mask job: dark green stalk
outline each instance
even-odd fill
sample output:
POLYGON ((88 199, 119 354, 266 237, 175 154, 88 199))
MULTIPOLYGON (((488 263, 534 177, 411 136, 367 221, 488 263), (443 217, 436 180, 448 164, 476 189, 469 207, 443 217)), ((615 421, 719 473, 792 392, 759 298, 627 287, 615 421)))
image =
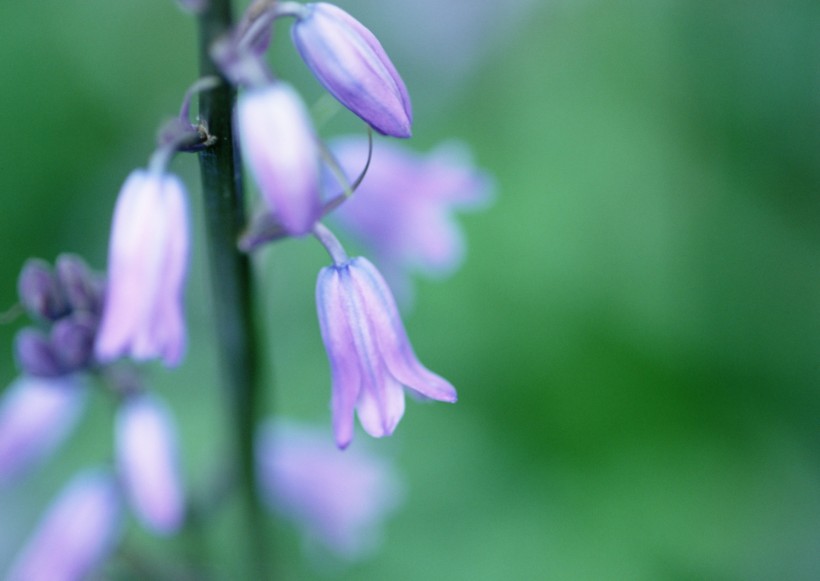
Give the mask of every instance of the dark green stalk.
MULTIPOLYGON (((253 579, 266 579, 270 577, 267 565, 270 549, 265 541, 264 526, 257 493, 253 443, 255 427, 261 414, 257 372, 258 368, 254 325, 250 262, 247 256, 237 250, 237 238, 246 221, 242 187, 239 153, 234 138, 232 112, 236 97, 236 91, 223 81, 217 88, 200 93, 199 117, 216 142, 200 153, 201 178, 204 196, 214 315, 216 320, 216 336, 233 426, 237 476, 248 537, 245 542, 250 552, 248 566, 253 579)), ((209 54, 210 47, 232 24, 232 9, 230 0, 209 0, 207 9, 199 16, 200 76, 220 75, 209 54)))

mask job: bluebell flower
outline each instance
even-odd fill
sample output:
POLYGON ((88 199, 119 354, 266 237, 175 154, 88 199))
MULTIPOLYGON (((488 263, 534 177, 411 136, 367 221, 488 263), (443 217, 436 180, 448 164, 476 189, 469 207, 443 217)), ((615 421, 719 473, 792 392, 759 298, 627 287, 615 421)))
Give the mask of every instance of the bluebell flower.
POLYGON ((186 194, 183 184, 176 176, 156 171, 136 170, 130 174, 120 192, 116 205, 110 237, 106 296, 95 351, 99 360, 105 362, 126 355, 138 360, 161 358, 168 367, 179 364, 185 349, 186 335, 183 315, 182 296, 189 256, 189 232, 186 194))
POLYGON ((353 434, 354 410, 365 432, 377 438, 391 435, 405 411, 404 386, 424 398, 447 402, 456 402, 457 392, 448 381, 430 371, 419 362, 408 339, 391 292, 376 268, 365 258, 357 257, 322 269, 318 278, 316 293, 321 333, 331 365, 333 426, 337 445, 343 449, 351 442, 353 434))
POLYGON ((21 375, 0 397, 0 483, 10 480, 49 456, 68 435, 76 424, 84 407, 85 391, 80 384, 80 380, 72 375, 52 380, 21 375))
MULTIPOLYGON (((395 291, 401 296, 407 296, 411 287, 408 274, 415 272, 438 278, 452 274, 462 263, 465 253, 465 238, 456 218, 456 212, 484 207, 492 198, 494 183, 489 175, 475 166, 465 145, 455 142, 445 143, 427 154, 420 154, 396 142, 379 142, 373 149, 368 172, 353 196, 334 212, 333 219, 367 249, 395 291)), ((355 179, 368 158, 368 138, 352 136, 335 140, 330 144, 333 153, 349 180, 355 179)), ((330 191, 337 192, 342 186, 330 179, 330 191)))
POLYGON ((291 31, 294 43, 306 64, 324 87, 346 107, 382 134, 402 138, 411 137, 412 107, 405 84, 376 37, 363 25, 343 10, 329 3, 307 3, 299 13, 291 31))
POLYGON ((111 474, 102 470, 87 470, 74 477, 53 502, 16 560, 7 578, 10 581, 77 581, 87 578, 103 562, 117 542, 121 532, 121 504, 115 480, 111 474))
POLYGON ((143 393, 127 397, 117 412, 115 437, 119 475, 131 508, 140 521, 155 533, 166 534, 177 531, 183 523, 185 504, 180 478, 177 437, 173 416, 165 403, 157 397, 143 393))
POLYGON ((301 235, 310 231, 322 212, 319 188, 319 151, 309 115, 298 93, 288 84, 280 81, 248 90, 240 96, 237 110, 238 132, 243 154, 269 208, 277 220, 290 235, 301 235))
POLYGON ((295 524, 301 531, 307 543, 318 543, 332 553, 347 560, 365 557, 376 548, 380 540, 383 521, 398 507, 403 495, 402 486, 391 464, 384 459, 360 449, 340 453, 327 438, 323 430, 292 422, 268 421, 261 426, 257 435, 256 446, 261 496, 272 509, 295 524))

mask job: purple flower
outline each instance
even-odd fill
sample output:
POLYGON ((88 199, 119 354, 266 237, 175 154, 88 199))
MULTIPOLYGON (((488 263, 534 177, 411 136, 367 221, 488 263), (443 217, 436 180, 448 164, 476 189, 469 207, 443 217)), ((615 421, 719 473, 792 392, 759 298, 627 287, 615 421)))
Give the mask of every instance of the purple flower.
POLYGON ((117 460, 121 479, 130 504, 136 515, 144 525, 156 533, 167 534, 178 530, 184 518, 184 499, 180 482, 177 439, 172 414, 165 404, 157 397, 141 394, 127 399, 118 411, 116 425, 117 460))
MULTIPOLYGON (((339 224, 375 253, 375 260, 393 286, 402 294, 410 288, 407 272, 414 270, 440 277, 451 274, 462 262, 465 252, 464 236, 454 216, 455 211, 479 207, 490 201, 493 186, 491 177, 473 166, 465 146, 454 143, 444 144, 425 156, 395 143, 379 142, 373 151, 368 172, 355 194, 333 213, 339 224)), ((332 152, 350 180, 354 180, 367 160, 368 142, 366 138, 350 137, 333 141, 332 152)), ((333 190, 338 191, 342 187, 334 183, 333 190)))
POLYGON ((69 307, 63 292, 49 264, 39 259, 30 259, 25 263, 18 280, 18 291, 21 303, 31 315, 44 320, 55 320, 67 313, 69 307))
POLYGON ((76 378, 47 379, 22 376, 4 392, 0 401, 0 483, 15 477, 32 465, 46 458, 64 440, 76 423, 84 406, 85 394, 76 378))
POLYGON ((106 557, 117 541, 120 533, 120 502, 115 480, 105 471, 89 470, 75 476, 54 501, 17 559, 8 577, 9 581, 78 581, 86 578, 106 557))
POLYGON ((237 118, 240 141, 251 171, 267 204, 278 220, 290 234, 299 235, 309 232, 321 213, 321 203, 319 193, 319 152, 309 115, 300 97, 289 84, 277 82, 249 90, 239 98, 237 118))
POLYGON ((325 88, 346 107, 382 134, 403 138, 411 137, 412 109, 409 96, 404 83, 376 37, 360 23, 340 8, 326 3, 305 4, 291 32, 294 43, 306 64, 325 88))
POLYGON ((189 240, 186 195, 183 183, 175 176, 153 171, 136 170, 130 174, 122 188, 117 201, 110 238, 107 292, 95 348, 96 355, 102 361, 108 361, 125 354, 139 360, 161 357, 167 366, 178 365, 184 351, 186 338, 182 309, 182 293, 187 269, 189 240))
POLYGON ((401 486, 390 464, 382 459, 359 450, 351 450, 341 453, 328 441, 321 430, 289 422, 268 422, 262 426, 257 437, 257 457, 262 498, 275 510, 299 526, 307 540, 320 543, 337 555, 351 559, 362 557, 375 548, 379 540, 380 526, 387 515, 397 507, 402 497, 401 486))
POLYGON ((324 268, 319 274, 316 293, 321 332, 331 365, 333 424, 337 445, 344 449, 353 438, 354 409, 365 431, 376 438, 391 435, 404 412, 404 386, 426 398, 448 402, 456 402, 457 393, 449 382, 425 368, 415 356, 389 288, 375 267, 365 258, 358 257, 324 268))

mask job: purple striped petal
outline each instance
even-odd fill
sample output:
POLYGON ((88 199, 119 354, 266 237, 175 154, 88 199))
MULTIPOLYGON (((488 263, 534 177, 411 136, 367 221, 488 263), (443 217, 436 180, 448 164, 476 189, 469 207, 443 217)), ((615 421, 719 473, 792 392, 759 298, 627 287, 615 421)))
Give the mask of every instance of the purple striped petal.
POLYGON ((297 20, 291 31, 294 44, 305 62, 324 87, 346 107, 382 134, 403 138, 411 137, 412 109, 406 86, 379 42, 369 30, 340 8, 326 3, 304 4, 304 15, 297 20))

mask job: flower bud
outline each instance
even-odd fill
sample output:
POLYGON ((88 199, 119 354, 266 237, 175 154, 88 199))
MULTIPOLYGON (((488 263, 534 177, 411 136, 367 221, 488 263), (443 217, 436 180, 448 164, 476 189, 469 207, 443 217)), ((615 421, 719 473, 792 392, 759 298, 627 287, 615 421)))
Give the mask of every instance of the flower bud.
POLYGON ((177 439, 172 413, 159 398, 143 394, 127 399, 118 412, 116 426, 117 459, 121 477, 132 509, 141 522, 156 533, 167 534, 178 530, 184 518, 184 499, 180 482, 177 439))
POLYGON ((312 3, 305 5, 291 31, 294 44, 305 62, 322 85, 347 108, 382 134, 402 138, 411 137, 412 109, 410 99, 404 83, 376 37, 360 23, 340 8, 326 3, 312 3))
POLYGON ((319 153, 309 115, 298 93, 286 83, 277 82, 262 87, 249 90, 240 97, 237 114, 239 135, 245 157, 267 204, 278 220, 289 234, 300 235, 309 232, 322 213, 319 192, 319 153))
POLYGON ((21 302, 31 315, 48 320, 55 320, 67 312, 67 304, 49 264, 39 259, 29 259, 24 266, 18 280, 18 290, 21 302))
POLYGON ((53 502, 14 564, 8 579, 15 581, 72 581, 87 578, 102 563, 118 540, 121 530, 121 510, 119 496, 115 480, 111 475, 101 470, 89 470, 76 475, 53 502))
POLYGON ((83 259, 76 255, 70 254, 62 254, 57 258, 55 268, 57 280, 71 309, 90 312, 98 314, 102 300, 97 277, 89 268, 83 259))
POLYGON ((87 313, 77 312, 56 322, 52 329, 50 340, 52 350, 63 369, 67 371, 74 371, 82 369, 90 363, 93 353, 96 325, 95 319, 87 313))
POLYGON ((78 420, 85 400, 85 392, 75 379, 69 377, 57 379, 44 379, 22 376, 4 392, 0 400, 0 483, 15 477, 34 464, 44 459, 64 440, 78 420))
POLYGON ((14 349, 18 364, 24 374, 40 377, 58 377, 64 374, 66 370, 61 363, 54 347, 48 337, 38 330, 31 327, 27 327, 19 331, 15 338, 14 349))

